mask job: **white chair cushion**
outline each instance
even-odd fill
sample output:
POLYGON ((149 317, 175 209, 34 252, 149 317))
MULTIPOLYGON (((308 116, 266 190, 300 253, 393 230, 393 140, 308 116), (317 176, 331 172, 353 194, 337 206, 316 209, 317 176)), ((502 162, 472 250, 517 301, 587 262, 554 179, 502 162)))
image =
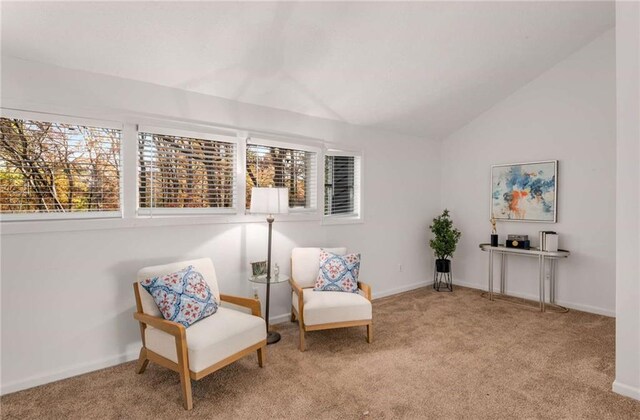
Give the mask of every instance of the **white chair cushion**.
MULTIPOLYGON (((137 280, 139 282, 146 279, 165 275, 173 273, 192 265, 196 271, 202 274, 205 280, 208 284, 211 292, 219 304, 220 296, 215 269, 212 262, 209 258, 203 258, 161 265, 146 267, 138 271, 137 280)), ((143 312, 149 315, 161 317, 162 316, 153 298, 143 287, 139 287, 141 301, 143 312)))
MULTIPOLYGON (((291 264, 292 262, 292 277, 301 288, 314 287, 315 284, 318 277, 320 265, 320 254, 321 248, 317 247, 311 247, 307 248, 294 248, 292 251, 291 264)), ((338 248, 322 248, 331 253, 339 255, 346 255, 347 249, 343 247, 338 248)))
MULTIPOLYGON (((304 310, 303 316, 304 324, 310 326, 331 323, 372 319, 372 303, 359 293, 352 293, 329 291, 316 291, 312 289, 303 290, 304 310)), ((293 291, 292 296, 292 305, 299 314, 298 305, 298 296, 293 291)))
MULTIPOLYGON (((232 355, 266 339, 266 328, 264 319, 228 308, 220 307, 215 314, 197 322, 186 329, 186 336, 190 371, 199 372, 232 355)), ((146 327, 145 332, 146 348, 176 363, 178 362, 176 350, 176 344, 173 336, 153 327, 146 327)))

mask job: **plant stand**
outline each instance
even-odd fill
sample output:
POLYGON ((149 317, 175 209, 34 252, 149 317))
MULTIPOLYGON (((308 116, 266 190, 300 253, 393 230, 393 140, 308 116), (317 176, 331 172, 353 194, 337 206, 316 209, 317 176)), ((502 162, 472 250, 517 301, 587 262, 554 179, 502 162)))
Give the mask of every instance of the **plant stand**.
POLYGON ((434 265, 434 276, 433 289, 439 292, 441 291, 441 287, 444 286, 444 291, 453 292, 452 275, 451 271, 447 272, 438 272, 436 267, 434 265))

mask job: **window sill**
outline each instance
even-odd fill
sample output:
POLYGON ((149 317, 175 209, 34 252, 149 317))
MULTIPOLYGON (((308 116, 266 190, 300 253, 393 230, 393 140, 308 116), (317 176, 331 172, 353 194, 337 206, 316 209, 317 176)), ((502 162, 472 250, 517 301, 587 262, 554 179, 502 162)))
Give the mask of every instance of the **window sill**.
MULTIPOLYGON (((150 216, 141 216, 126 218, 83 219, 27 221, 1 221, 0 226, 0 232, 2 236, 10 235, 57 232, 86 231, 112 229, 126 229, 140 227, 156 227, 227 224, 262 223, 266 221, 266 215, 248 215, 240 214, 226 215, 210 215, 150 216)), ((274 215, 277 222, 321 222, 321 216, 316 212, 312 213, 293 213, 278 215, 274 215)))
POLYGON ((356 224, 363 224, 364 220, 362 216, 325 216, 322 220, 322 225, 325 226, 337 225, 356 224))

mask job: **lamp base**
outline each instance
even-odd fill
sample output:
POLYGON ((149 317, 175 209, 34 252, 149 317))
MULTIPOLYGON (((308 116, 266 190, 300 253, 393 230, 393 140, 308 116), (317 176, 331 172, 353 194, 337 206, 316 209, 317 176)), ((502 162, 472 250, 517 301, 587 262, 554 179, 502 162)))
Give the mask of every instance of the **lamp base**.
POLYGON ((272 344, 276 343, 281 340, 281 335, 277 332, 269 331, 267 335, 267 344, 272 344))

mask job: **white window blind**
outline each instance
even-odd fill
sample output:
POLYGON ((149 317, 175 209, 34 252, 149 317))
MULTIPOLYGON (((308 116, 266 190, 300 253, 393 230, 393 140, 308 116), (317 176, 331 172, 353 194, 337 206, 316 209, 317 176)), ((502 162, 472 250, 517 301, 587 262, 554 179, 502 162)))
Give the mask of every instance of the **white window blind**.
POLYGON ((360 216, 360 197, 361 193, 360 178, 360 156, 325 155, 324 216, 360 216))
POLYGON ((250 209, 251 187, 283 187, 289 190, 289 206, 291 210, 304 209, 312 210, 317 208, 316 200, 317 190, 317 153, 313 151, 284 147, 277 147, 272 145, 261 144, 248 142, 246 152, 246 207, 250 209))
POLYGON ((139 150, 138 172, 139 214, 173 214, 235 212, 237 193, 236 163, 237 145, 234 139, 222 136, 184 132, 177 135, 166 130, 141 127, 138 134, 139 150))
POLYGON ((26 220, 43 218, 86 217, 101 217, 120 216, 121 196, 120 189, 120 149, 122 130, 118 129, 40 120, 2 117, 0 121, 0 212, 5 220, 26 220))

